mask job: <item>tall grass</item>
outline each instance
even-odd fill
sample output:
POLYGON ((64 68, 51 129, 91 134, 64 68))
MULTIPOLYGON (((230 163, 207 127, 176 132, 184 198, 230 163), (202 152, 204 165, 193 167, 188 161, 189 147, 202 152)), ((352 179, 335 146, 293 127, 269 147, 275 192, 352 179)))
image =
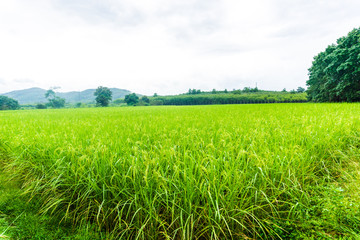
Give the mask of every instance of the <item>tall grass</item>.
POLYGON ((111 238, 146 239, 206 239, 287 238, 316 227, 331 235, 359 234, 360 215, 357 203, 359 191, 353 194, 357 173, 354 169, 360 161, 360 129, 359 104, 275 104, 270 105, 245 105, 211 106, 78 109, 0 112, 0 123, 1 141, 11 160, 6 161, 7 171, 23 182, 24 194, 43 203, 41 212, 61 218, 65 222, 72 222, 75 226, 91 222, 111 238))

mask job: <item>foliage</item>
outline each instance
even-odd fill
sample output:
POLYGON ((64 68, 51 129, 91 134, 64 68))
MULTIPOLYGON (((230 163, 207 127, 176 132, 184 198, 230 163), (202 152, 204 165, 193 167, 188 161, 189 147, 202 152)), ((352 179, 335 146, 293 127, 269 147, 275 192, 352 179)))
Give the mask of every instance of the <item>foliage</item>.
POLYGON ((142 96, 139 101, 136 105, 139 106, 149 106, 150 104, 150 99, 146 96, 142 96))
POLYGON ((35 108, 38 109, 46 109, 47 107, 45 104, 39 103, 37 104, 36 104, 35 108))
POLYGON ((150 104, 155 105, 200 105, 223 104, 236 104, 259 103, 263 103, 298 102, 307 102, 306 93, 302 93, 292 94, 288 93, 272 92, 264 92, 246 93, 236 94, 232 93, 224 94, 209 94, 187 95, 163 96, 161 97, 151 98, 150 104), (160 102, 163 104, 158 104, 160 102))
POLYGON ((115 100, 114 99, 113 104, 119 105, 126 102, 123 100, 125 99, 119 98, 115 100))
POLYGON ((150 105, 156 106, 163 105, 164 105, 164 103, 161 99, 155 98, 151 98, 150 101, 150 105))
POLYGON ((45 98, 54 98, 56 94, 55 93, 52 89, 48 89, 50 90, 46 91, 45 96, 45 98))
POLYGON ((242 92, 247 93, 253 92, 257 92, 260 90, 256 87, 254 88, 246 87, 242 90, 242 92))
POLYGON ((308 96, 310 100, 318 102, 341 102, 345 101, 350 102, 360 101, 360 27, 351 31, 348 35, 337 40, 337 44, 333 44, 327 47, 324 52, 322 52, 315 56, 311 67, 309 70, 309 80, 307 81, 308 89, 308 96))
POLYGON ((96 105, 99 106, 105 107, 109 105, 109 103, 112 99, 112 92, 109 88, 105 87, 99 86, 94 93, 94 96, 96 96, 95 101, 96 99, 96 105))
POLYGON ((139 102, 139 98, 135 93, 131 93, 133 94, 126 95, 124 100, 127 105, 135 105, 139 102))
POLYGON ((14 158, 4 163, 12 178, 21 181, 22 196, 39 203, 43 216, 52 215, 55 219, 74 224, 71 228, 76 229, 93 222, 99 230, 107 232, 107 236, 97 237, 104 239, 279 239, 340 238, 354 239, 360 232, 359 153, 360 122, 359 118, 360 104, 304 104, 270 105, 187 106, 182 107, 166 106, 160 107, 71 109, 40 111, 0 112, 1 142, 7 142, 8 150, 14 158))
MULTIPOLYGON (((9 93, 4 94, 4 95, 17 100, 21 106, 21 107, 26 104, 30 104, 35 105, 36 103, 40 103, 47 102, 47 100, 44 95, 48 91, 40 88, 31 88, 29 89, 19 90, 13 91, 9 93)), ((87 89, 82 91, 61 92, 57 92, 56 95, 62 98, 64 98, 66 103, 73 105, 81 101, 84 104, 88 104, 95 101, 94 91, 95 93, 96 89, 87 89)), ((113 88, 109 88, 112 92, 112 99, 125 98, 123 97, 131 92, 124 89, 113 88)))
POLYGON ((191 95, 200 94, 201 92, 201 90, 197 89, 199 90, 193 89, 189 89, 187 93, 187 94, 191 95))
POLYGON ((149 103, 148 104, 150 103, 150 99, 146 96, 142 96, 140 100, 145 103, 149 103))
POLYGON ((305 88, 299 87, 298 87, 296 91, 298 93, 302 93, 306 91, 305 88))
POLYGON ((48 100, 48 102, 47 106, 54 108, 63 108, 65 105, 65 99, 58 96, 56 94, 52 89, 49 89, 45 94, 45 98, 49 99, 48 100))
POLYGON ((13 99, 6 96, 0 96, 0 110, 15 110, 19 108, 19 104, 18 101, 13 99))
POLYGON ((51 99, 49 99, 48 107, 49 106, 53 108, 63 108, 65 105, 65 99, 63 98, 61 98, 57 96, 51 99))

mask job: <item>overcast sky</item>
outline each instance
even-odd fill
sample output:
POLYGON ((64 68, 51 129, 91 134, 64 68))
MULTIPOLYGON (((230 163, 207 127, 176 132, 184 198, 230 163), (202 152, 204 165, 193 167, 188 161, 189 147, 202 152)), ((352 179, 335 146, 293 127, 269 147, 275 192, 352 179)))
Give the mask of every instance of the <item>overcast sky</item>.
POLYGON ((205 90, 220 89, 241 89, 248 86, 271 90, 292 89, 306 86, 307 72, 314 56, 354 28, 360 27, 360 0, 160 0, 2 0, 0 4, 0 93, 32 87, 49 88, 55 86, 61 87, 60 91, 81 90, 103 86, 121 88, 143 94, 173 94, 186 92, 190 88, 205 90))

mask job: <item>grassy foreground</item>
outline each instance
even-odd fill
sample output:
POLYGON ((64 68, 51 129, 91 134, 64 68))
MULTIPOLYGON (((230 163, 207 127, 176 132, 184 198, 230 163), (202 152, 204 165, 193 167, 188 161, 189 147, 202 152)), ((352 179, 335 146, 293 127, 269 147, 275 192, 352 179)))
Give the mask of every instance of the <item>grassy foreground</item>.
MULTIPOLYGON (((360 134, 360 104, 257 104, 247 105, 77 109, 18 111, 0 112, 0 143, 2 175, 12 182, 18 182, 21 189, 17 194, 29 201, 44 216, 51 216, 63 227, 82 229, 96 229, 98 238, 119 239, 255 239, 335 238, 352 239, 360 236, 360 192, 359 188, 360 134)), ((0 239, 2 232, 2 206, 0 197, 0 239)), ((49 236, 58 237, 49 229, 49 236)))

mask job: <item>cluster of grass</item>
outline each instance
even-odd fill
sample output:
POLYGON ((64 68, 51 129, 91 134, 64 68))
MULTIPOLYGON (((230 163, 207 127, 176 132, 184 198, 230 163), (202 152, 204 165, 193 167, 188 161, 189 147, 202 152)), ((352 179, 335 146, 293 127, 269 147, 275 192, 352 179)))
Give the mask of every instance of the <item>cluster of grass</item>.
POLYGON ((11 157, 3 161, 7 173, 22 184, 22 196, 40 203, 39 212, 73 226, 96 226, 98 232, 106 233, 106 238, 123 239, 230 239, 263 238, 315 238, 352 237, 360 235, 359 185, 360 129, 359 104, 258 104, 252 105, 117 108, 40 110, 7 112, 0 112, 0 126, 2 150, 11 157))
POLYGON ((307 102, 307 93, 299 93, 277 92, 258 91, 260 92, 255 92, 245 93, 239 92, 238 94, 232 93, 221 93, 213 94, 209 93, 193 94, 189 95, 187 94, 171 96, 151 97, 150 102, 151 105, 202 105, 225 104, 238 104, 261 103, 294 103, 307 102))
POLYGON ((98 230, 94 224, 88 223, 81 226, 73 226, 70 222, 59 224, 61 219, 55 216, 44 215, 38 214, 42 203, 38 201, 29 201, 29 196, 22 194, 23 190, 20 182, 16 181, 12 175, 11 177, 12 172, 8 172, 4 170, 4 161, 8 161, 8 156, 4 154, 8 147, 0 143, 0 226, 0 239, 37 240, 41 239, 46 240, 55 239, 53 240, 64 239, 84 240, 95 239, 104 239, 106 235, 98 230))

